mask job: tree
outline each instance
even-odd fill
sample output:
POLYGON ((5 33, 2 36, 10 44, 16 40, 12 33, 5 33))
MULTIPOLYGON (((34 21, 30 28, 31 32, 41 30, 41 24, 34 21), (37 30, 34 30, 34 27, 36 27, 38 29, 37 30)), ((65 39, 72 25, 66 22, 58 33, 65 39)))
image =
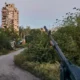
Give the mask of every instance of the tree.
POLYGON ((10 43, 10 39, 9 38, 6 34, 3 29, 0 29, 0 50, 5 49, 11 49, 10 43))

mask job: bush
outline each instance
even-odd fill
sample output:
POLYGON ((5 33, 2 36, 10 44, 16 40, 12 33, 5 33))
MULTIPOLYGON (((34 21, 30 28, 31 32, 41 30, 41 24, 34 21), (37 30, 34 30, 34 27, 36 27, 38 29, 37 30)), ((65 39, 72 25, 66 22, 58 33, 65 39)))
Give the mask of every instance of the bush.
POLYGON ((43 80, 59 80, 59 63, 52 64, 48 63, 43 63, 41 64, 37 62, 36 63, 32 62, 26 62, 22 64, 22 68, 23 68, 31 72, 42 79, 43 80))
POLYGON ((14 60, 16 65, 21 66, 21 64, 23 64, 26 60, 26 56, 25 56, 21 54, 14 56, 14 60))
POLYGON ((7 36, 5 32, 1 29, 0 30, 0 55, 2 55, 7 54, 9 50, 11 50, 10 40, 7 36))
POLYGON ((22 68, 30 72, 36 76, 41 78, 43 80, 59 80, 59 74, 60 76, 59 71, 59 63, 57 62, 54 64, 49 63, 45 63, 33 62, 34 61, 31 62, 26 60, 26 57, 25 57, 21 54, 14 57, 15 64, 16 64, 22 68))
POLYGON ((6 34, 2 32, 1 34, 0 32, 0 49, 4 49, 3 48, 7 49, 11 49, 10 42, 10 41, 6 34))
POLYGON ((8 54, 9 50, 5 49, 1 49, 3 50, 0 50, 0 55, 3 55, 8 54))
MULTIPOLYGON (((53 36, 59 45, 65 56, 73 63, 77 65, 79 65, 79 62, 78 61, 80 57, 80 53, 79 55, 80 52, 79 47, 77 43, 76 36, 78 36, 78 37, 80 36, 76 35, 76 31, 77 27, 73 27, 67 26, 68 27, 63 27, 61 28, 53 34, 53 36)), ((79 33, 80 33, 80 32, 79 31, 79 33)))
MULTIPOLYGON (((21 54, 17 55, 14 57, 14 61, 16 65, 34 74, 35 76, 40 77, 42 80, 59 80, 59 63, 58 62, 53 64, 53 63, 49 63, 49 61, 48 62, 43 61, 43 62, 38 61, 34 59, 34 56, 36 58, 36 56, 34 55, 34 53, 32 54, 31 51, 29 53, 27 53, 28 52, 28 49, 25 49, 21 54)), ((33 52, 33 51, 32 51, 33 52)), ((39 56, 38 57, 39 57, 39 56)))

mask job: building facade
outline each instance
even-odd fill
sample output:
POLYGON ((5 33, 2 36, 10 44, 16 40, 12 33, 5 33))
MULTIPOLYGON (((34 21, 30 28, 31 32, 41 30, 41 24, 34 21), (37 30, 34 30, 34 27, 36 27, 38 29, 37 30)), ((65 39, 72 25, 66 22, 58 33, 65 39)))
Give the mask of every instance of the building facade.
POLYGON ((2 28, 7 28, 12 27, 15 31, 19 31, 19 12, 15 6, 14 4, 9 4, 5 3, 5 5, 2 9, 2 28))

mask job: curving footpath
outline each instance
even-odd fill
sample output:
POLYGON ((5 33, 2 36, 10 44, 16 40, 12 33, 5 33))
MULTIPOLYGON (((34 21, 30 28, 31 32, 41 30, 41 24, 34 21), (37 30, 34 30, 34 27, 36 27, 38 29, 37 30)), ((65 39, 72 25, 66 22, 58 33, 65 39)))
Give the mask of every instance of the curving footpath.
POLYGON ((14 55, 16 55, 20 53, 20 52, 24 50, 25 49, 20 49, 20 50, 13 52, 9 53, 11 54, 0 56, 0 80, 40 80, 40 79, 35 77, 35 76, 30 73, 19 68, 14 64, 14 55))

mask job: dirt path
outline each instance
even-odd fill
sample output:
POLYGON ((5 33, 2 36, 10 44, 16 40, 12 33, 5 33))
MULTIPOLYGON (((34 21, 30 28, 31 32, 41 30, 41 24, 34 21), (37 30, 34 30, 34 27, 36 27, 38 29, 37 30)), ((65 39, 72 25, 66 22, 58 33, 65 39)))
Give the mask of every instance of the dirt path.
POLYGON ((40 80, 28 72, 21 69, 17 67, 14 63, 14 55, 16 55, 20 53, 20 52, 24 50, 25 49, 20 49, 20 50, 13 52, 10 53, 10 54, 2 56, 0 56, 0 80, 40 80))

